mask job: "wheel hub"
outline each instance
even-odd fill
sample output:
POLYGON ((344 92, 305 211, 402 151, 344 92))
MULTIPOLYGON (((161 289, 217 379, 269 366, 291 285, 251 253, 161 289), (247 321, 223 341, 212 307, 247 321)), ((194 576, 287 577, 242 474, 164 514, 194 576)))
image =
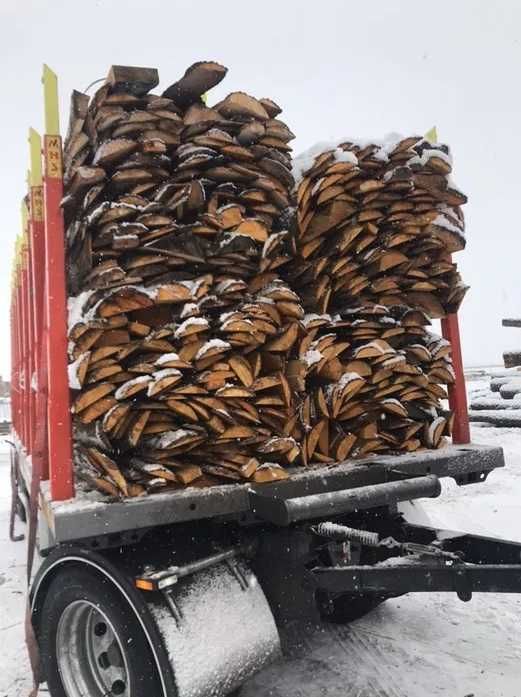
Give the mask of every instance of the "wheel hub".
POLYGON ((56 637, 56 647, 57 663, 64 689, 68 697, 109 697, 121 695, 130 697, 129 671, 122 641, 109 619, 101 609, 87 600, 78 600, 66 607, 59 620, 56 637))

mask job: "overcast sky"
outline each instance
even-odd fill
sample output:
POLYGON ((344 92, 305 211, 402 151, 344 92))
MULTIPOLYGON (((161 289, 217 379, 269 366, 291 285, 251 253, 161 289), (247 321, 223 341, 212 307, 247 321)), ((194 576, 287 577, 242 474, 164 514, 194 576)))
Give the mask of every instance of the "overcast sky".
POLYGON ((296 154, 316 142, 348 135, 378 138, 393 130, 406 134, 424 133, 435 123, 441 140, 450 144, 454 155, 454 179, 470 198, 465 210, 467 222, 467 250, 456 256, 465 280, 471 287, 461 313, 464 356, 467 365, 500 363, 502 350, 521 347, 521 330, 501 328, 502 316, 521 316, 521 236, 518 228, 521 109, 519 74, 521 67, 521 3, 516 0, 356 0, 263 0, 257 3, 231 0, 163 1, 151 0, 0 0, 0 60, 2 68, 2 106, 0 110, 0 209, 2 213, 0 268, 0 372, 5 375, 9 369, 8 319, 11 257, 14 239, 20 228, 20 205, 28 163, 27 127, 42 129, 41 64, 46 61, 58 74, 64 128, 71 89, 84 90, 93 80, 105 76, 111 63, 158 67, 163 88, 177 79, 194 60, 217 60, 230 68, 227 78, 209 94, 209 105, 234 89, 275 99, 284 109, 282 117, 297 136, 294 146, 296 154))

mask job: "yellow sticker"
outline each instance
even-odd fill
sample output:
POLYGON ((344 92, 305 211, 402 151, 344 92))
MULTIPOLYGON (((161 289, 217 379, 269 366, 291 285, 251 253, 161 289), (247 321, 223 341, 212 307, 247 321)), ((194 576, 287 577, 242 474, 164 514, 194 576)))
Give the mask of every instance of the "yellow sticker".
POLYGON ((40 186, 36 186, 31 188, 31 214, 33 221, 40 222, 44 220, 43 211, 43 188, 40 186))
POLYGON ((52 178, 61 178, 63 173, 62 162, 62 153, 61 138, 58 136, 53 136, 45 135, 44 140, 45 166, 45 176, 52 178))

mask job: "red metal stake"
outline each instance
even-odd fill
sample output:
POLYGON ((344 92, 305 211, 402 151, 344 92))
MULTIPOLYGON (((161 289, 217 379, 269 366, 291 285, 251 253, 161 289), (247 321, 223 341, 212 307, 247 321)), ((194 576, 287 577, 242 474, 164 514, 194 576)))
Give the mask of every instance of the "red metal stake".
POLYGON ((36 415, 36 395, 33 386, 33 379, 35 367, 34 354, 34 322, 32 302, 32 298, 34 294, 32 280, 32 266, 30 250, 30 232, 29 211, 26 207, 27 223, 24 238, 24 252, 23 250, 25 283, 24 310, 26 317, 27 346, 26 369, 26 397, 28 409, 28 429, 26 446, 28 454, 32 454, 35 433, 36 415))
MULTIPOLYGON (((30 249, 32 284, 32 306, 34 341, 34 369, 36 378, 35 407, 35 414, 44 413, 43 405, 47 400, 47 391, 45 357, 43 349, 45 278, 44 267, 41 260, 45 259, 44 222, 42 172, 41 160, 42 156, 42 146, 40 136, 34 129, 30 129, 29 136, 31 163, 30 215, 30 249)), ((40 457, 39 465, 42 479, 49 479, 47 439, 42 437, 38 442, 38 452, 33 451, 33 458, 40 457)), ((45 428, 44 424, 35 423, 35 435, 38 428, 45 428)))
POLYGON ((44 200, 45 222, 45 250, 46 254, 45 275, 46 286, 45 305, 48 387, 48 437, 51 496, 53 500, 64 500, 74 496, 72 455, 70 400, 68 378, 67 339, 67 300, 66 296, 64 222, 60 205, 63 193, 62 141, 59 135, 58 116, 57 81, 55 74, 44 65, 44 84, 46 115, 46 134, 44 138, 44 200))
POLYGON ((25 450, 27 450, 28 437, 29 431, 29 414, 27 384, 28 360, 28 330, 26 306, 26 295, 27 273, 24 267, 24 257, 23 242, 22 240, 20 279, 19 300, 20 316, 21 338, 21 345, 22 349, 21 354, 20 373, 20 384, 22 408, 22 443, 25 450))
POLYGON ((30 336, 30 321, 28 303, 29 296, 27 260, 27 251, 24 245, 23 256, 22 281, 22 304, 23 322, 24 344, 23 375, 24 413, 24 446, 28 454, 30 454, 31 432, 32 428, 31 415, 30 380, 30 357, 31 353, 30 336))
POLYGON ((456 444, 463 444, 470 443, 470 431, 468 415, 467 398, 463 366, 459 327, 458 318, 457 314, 451 314, 441 320, 442 330, 443 337, 451 343, 452 349, 452 361, 455 374, 455 382, 448 386, 449 401, 449 405, 454 414, 453 441, 456 444))
POLYGON ((20 411, 19 390, 19 330, 18 303, 17 303, 19 279, 17 262, 15 259, 15 266, 13 274, 12 303, 11 320, 13 330, 12 347, 12 363, 11 372, 12 376, 11 385, 11 405, 13 429, 18 439, 20 439, 20 420, 19 415, 20 411))
POLYGON ((17 274, 17 282, 15 297, 15 315, 16 337, 16 364, 15 379, 16 403, 16 421, 17 425, 16 429, 17 435, 20 441, 22 440, 22 403, 21 380, 20 374, 21 366, 21 319, 19 303, 20 293, 20 271, 18 267, 17 274))

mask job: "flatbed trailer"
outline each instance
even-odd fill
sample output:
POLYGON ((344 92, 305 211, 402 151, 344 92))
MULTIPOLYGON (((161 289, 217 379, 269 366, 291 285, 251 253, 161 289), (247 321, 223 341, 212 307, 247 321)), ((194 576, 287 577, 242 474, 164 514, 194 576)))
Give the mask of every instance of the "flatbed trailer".
POLYGON ((265 521, 282 527, 298 521, 320 517, 319 513, 324 509, 325 515, 347 513, 388 503, 414 499, 420 496, 435 496, 439 494, 439 478, 451 477, 461 485, 484 481, 491 470, 504 465, 501 447, 467 444, 448 446, 440 450, 390 457, 380 456, 323 467, 293 470, 289 480, 263 485, 235 484, 203 489, 193 488, 119 502, 92 501, 80 498, 62 502, 53 502, 47 481, 41 484, 40 506, 46 525, 48 547, 81 539, 93 539, 117 534, 123 539, 130 533, 146 531, 150 527, 210 519, 232 521, 244 524, 265 521))
POLYGON ((120 502, 74 490, 66 345, 67 340, 63 221, 61 214, 61 142, 58 125, 56 76, 45 69, 46 133, 43 143, 43 187, 41 175, 41 146, 36 132, 31 132, 32 179, 25 235, 12 298, 13 512, 25 510, 28 526, 30 601, 28 636, 36 683, 46 679, 52 697, 101 697, 107 695, 182 697, 223 696, 237 689, 251 675, 274 659, 280 651, 278 628, 294 620, 346 622, 365 613, 384 600, 408 592, 452 591, 465 601, 475 592, 521 592, 521 544, 412 525, 399 512, 399 502, 441 495, 441 478, 453 478, 460 486, 484 482, 491 471, 504 465, 502 448, 470 444, 457 316, 442 320, 443 335, 452 342, 456 381, 450 390, 450 406, 455 415, 453 444, 440 449, 395 456, 381 456, 291 471, 289 480, 266 485, 226 485, 200 489, 194 487, 120 502), (32 554, 37 541, 39 566, 32 576, 32 554))

